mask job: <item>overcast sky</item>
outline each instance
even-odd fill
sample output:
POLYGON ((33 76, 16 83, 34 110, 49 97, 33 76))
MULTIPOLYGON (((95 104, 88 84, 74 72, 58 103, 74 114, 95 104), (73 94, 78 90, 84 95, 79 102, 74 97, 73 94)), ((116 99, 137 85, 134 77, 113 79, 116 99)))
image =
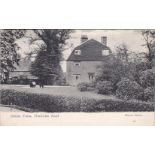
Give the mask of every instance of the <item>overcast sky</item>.
MULTIPOLYGON (((144 43, 144 41, 139 31, 137 30, 75 30, 71 35, 70 39, 68 41, 67 40, 69 48, 70 46, 72 47, 68 49, 63 52, 64 58, 66 60, 70 54, 74 47, 78 46, 80 43, 81 34, 82 35, 87 35, 88 37, 88 39, 94 39, 100 42, 102 36, 107 36, 107 45, 114 51, 115 48, 119 45, 123 43, 125 43, 128 47, 128 48, 134 52, 138 53, 139 52, 143 52, 146 50, 143 45, 144 43)), ((21 46, 20 52, 22 55, 22 56, 26 55, 23 53, 28 53, 32 47, 28 46, 27 47, 27 42, 26 42, 22 40, 22 41, 19 42, 20 48, 21 46)), ((66 64, 65 60, 62 64, 63 70, 64 71, 66 71, 66 64)))

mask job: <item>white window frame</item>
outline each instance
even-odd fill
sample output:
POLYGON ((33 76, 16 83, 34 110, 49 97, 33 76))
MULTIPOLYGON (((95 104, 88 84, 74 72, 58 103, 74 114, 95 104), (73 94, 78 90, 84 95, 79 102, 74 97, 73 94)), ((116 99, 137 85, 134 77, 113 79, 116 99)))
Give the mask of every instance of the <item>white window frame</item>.
POLYGON ((75 50, 74 53, 74 55, 81 55, 81 50, 75 50))
POLYGON ((102 56, 106 56, 110 54, 108 53, 110 53, 108 49, 104 50, 102 50, 102 56))

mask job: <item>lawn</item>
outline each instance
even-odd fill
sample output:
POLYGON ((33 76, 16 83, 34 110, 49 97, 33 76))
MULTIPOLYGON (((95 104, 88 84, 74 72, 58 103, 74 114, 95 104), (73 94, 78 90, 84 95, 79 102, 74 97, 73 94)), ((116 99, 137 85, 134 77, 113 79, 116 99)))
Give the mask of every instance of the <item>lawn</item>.
POLYGON ((71 96, 74 97, 84 97, 88 98, 103 99, 116 99, 116 97, 111 95, 102 95, 92 92, 80 92, 76 87, 66 86, 46 86, 43 88, 41 88, 38 86, 34 88, 31 88, 27 85, 1 85, 1 89, 13 89, 18 91, 22 91, 30 93, 45 94, 52 95, 50 94, 55 95, 71 96))
POLYGON ((34 88, 29 88, 29 86, 6 85, 1 85, 0 94, 1 92, 1 104, 5 105, 6 106, 12 106, 16 107, 21 110, 34 112, 32 111, 45 112, 117 112, 124 111, 122 112, 129 111, 154 111, 154 107, 153 103, 144 102, 140 101, 132 101, 134 100, 129 101, 117 99, 116 97, 112 96, 100 95, 93 92, 81 92, 76 89, 78 88, 66 86, 47 86, 43 89, 38 87, 34 88))

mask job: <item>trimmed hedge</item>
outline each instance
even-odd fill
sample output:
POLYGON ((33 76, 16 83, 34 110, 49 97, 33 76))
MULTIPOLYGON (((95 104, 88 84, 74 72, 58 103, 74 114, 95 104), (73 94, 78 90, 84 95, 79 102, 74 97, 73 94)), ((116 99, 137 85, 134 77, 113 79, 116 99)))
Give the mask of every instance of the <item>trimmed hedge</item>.
POLYGON ((100 94, 106 94, 104 95, 112 94, 113 86, 111 82, 109 81, 101 81, 97 83, 96 86, 97 92, 100 94))
POLYGON ((95 89, 95 84, 92 82, 93 83, 83 82, 81 84, 80 82, 77 86, 78 90, 81 91, 94 91, 95 89))
POLYGON ((121 111, 125 112, 126 111, 154 111, 154 108, 153 103, 140 102, 134 101, 115 100, 113 99, 95 99, 89 98, 75 97, 56 95, 39 94, 33 93, 23 92, 19 92, 12 89, 2 89, 1 91, 0 89, 1 97, 1 104, 6 105, 15 105, 20 107, 33 109, 34 111, 47 112, 100 112, 104 111, 109 112, 121 111))

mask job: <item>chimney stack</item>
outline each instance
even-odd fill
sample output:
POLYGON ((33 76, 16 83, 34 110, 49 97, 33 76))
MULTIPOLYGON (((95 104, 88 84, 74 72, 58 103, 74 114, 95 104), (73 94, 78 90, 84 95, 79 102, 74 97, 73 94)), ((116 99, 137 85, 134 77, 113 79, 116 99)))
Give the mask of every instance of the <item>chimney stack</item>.
POLYGON ((88 36, 86 35, 82 35, 81 38, 81 43, 83 43, 87 41, 88 40, 88 36))
POLYGON ((107 46, 107 37, 106 36, 102 36, 101 39, 101 43, 107 46))

